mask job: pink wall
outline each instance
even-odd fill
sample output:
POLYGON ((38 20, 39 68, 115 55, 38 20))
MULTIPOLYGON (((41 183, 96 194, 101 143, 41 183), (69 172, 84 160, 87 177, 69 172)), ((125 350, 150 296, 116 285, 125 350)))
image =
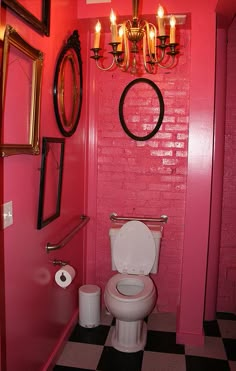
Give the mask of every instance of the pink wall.
MULTIPOLYGON (((189 59, 185 56, 189 54, 189 32, 181 32, 180 43, 184 45, 184 56, 180 59, 178 67, 167 74, 164 70, 160 70, 156 76, 143 75, 155 82, 162 92, 165 104, 165 114, 164 121, 158 134, 152 139, 142 142, 136 142, 126 135, 119 122, 118 107, 120 97, 125 87, 134 78, 129 74, 122 74, 118 71, 107 73, 96 72, 95 80, 97 95, 96 105, 97 109, 97 151, 98 173, 97 185, 96 272, 96 281, 103 289, 111 273, 111 266, 108 233, 110 226, 109 216, 113 211, 120 215, 133 215, 157 217, 166 213, 170 219, 165 227, 160 258, 160 268, 158 274, 152 276, 158 288, 158 308, 162 311, 175 311, 179 295, 182 253, 183 249, 183 233, 187 164, 187 150, 189 111, 189 59)), ((157 121, 157 114, 150 108, 149 118, 142 118, 151 123, 157 121)), ((140 97, 145 96, 145 92, 141 90, 140 97)))
MULTIPOLYGON (((36 230, 37 209, 41 156, 16 156, 4 159, 4 202, 13 200, 14 224, 4 231, 6 282, 6 298, 7 358, 8 370, 41 369, 47 360, 49 364, 70 326, 77 317, 77 286, 84 280, 104 286, 111 274, 108 232, 110 226, 109 215, 113 211, 124 214, 159 216, 164 213, 170 217, 164 231, 158 274, 154 277, 158 290, 157 307, 163 311, 178 311, 177 340, 184 343, 201 343, 207 257, 213 141, 215 42, 215 0, 207 1, 165 1, 166 8, 173 13, 187 13, 192 28, 182 30, 179 34, 182 50, 178 67, 169 74, 160 71, 155 77, 145 76, 154 80, 164 95, 166 110, 164 122, 159 133, 148 142, 134 142, 124 134, 119 122, 117 109, 120 94, 132 77, 117 72, 105 73, 97 70, 92 61, 88 62, 91 37, 88 26, 92 28, 96 18, 109 15, 111 4, 86 5, 84 0, 78 0, 78 28, 81 35, 84 73, 86 83, 82 116, 77 132, 73 137, 66 140, 66 148, 61 217, 40 231, 36 230), (77 235, 64 250, 47 255, 44 248, 47 241, 57 242, 71 229, 76 216, 85 212, 84 186, 86 182, 84 166, 87 170, 88 183, 86 207, 91 220, 88 226, 86 255, 83 255, 82 235, 77 235), (76 281, 68 290, 59 289, 52 280, 56 269, 49 261, 54 258, 69 260, 78 270, 76 281), (89 133, 85 147, 85 123, 88 123, 89 133), (208 43, 201 42, 208 34, 208 43), (82 267, 86 259, 86 273, 82 267), (198 9, 204 9, 201 18, 198 9), (88 161, 84 161, 86 148, 88 161)), ((11 13, 2 13, 2 23, 11 23, 26 40, 43 51, 45 55, 41 110, 41 136, 61 136, 57 128, 52 105, 52 85, 56 56, 63 42, 75 26, 76 2, 58 0, 52 3, 51 34, 49 38, 38 35, 11 13)), ((119 10, 120 15, 131 14, 131 4, 113 0, 112 7, 119 10)), ((142 13, 154 13, 157 7, 152 2, 145 2, 142 13)), ((222 263, 220 273, 220 281, 224 285, 225 267, 222 263)))
MULTIPOLYGON (((4 265, 4 251, 3 244, 4 238, 2 229, 0 229, 0 284, 0 371, 5 371, 6 367, 6 351, 5 330, 5 279, 4 270, 5 266, 4 265)), ((3 163, 4 162, 0 161, 0 204, 4 203, 3 202, 3 163)), ((0 14, 0 21, 1 19, 1 12, 0 14)), ((1 4, 1 0, 0 1, 0 6, 1 4)))
MULTIPOLYGON (((110 226, 109 214, 114 211, 120 214, 133 215, 159 215, 165 212, 170 218, 166 226, 162 243, 159 271, 155 279, 159 292, 157 307, 162 310, 178 311, 177 338, 178 342, 203 343, 202 325, 204 306, 205 285, 209 227, 211 183, 213 141, 214 97, 215 47, 215 11, 216 1, 205 2, 165 1, 166 8, 173 13, 188 13, 188 18, 191 22, 190 47, 188 29, 181 32, 181 43, 183 54, 180 58, 180 65, 168 75, 160 71, 155 77, 147 76, 156 82, 163 93, 167 108, 167 112, 162 130, 151 140, 142 144, 134 142, 126 137, 120 126, 117 111, 120 94, 131 78, 119 72, 104 73, 91 66, 90 83, 95 92, 99 92, 94 99, 90 109, 94 112, 93 120, 90 124, 96 147, 91 156, 97 151, 96 168, 91 168, 89 180, 90 187, 94 186, 97 191, 97 202, 90 206, 89 213, 97 223, 97 228, 93 230, 94 239, 87 246, 87 260, 89 266, 96 265, 96 281, 103 287, 111 275, 108 231, 110 226), (201 43, 207 33, 210 43, 201 43), (204 10, 199 18, 199 8, 204 10), (206 57, 201 59, 200 54, 206 57)), ((111 5, 114 10, 119 9, 119 15, 132 13, 129 4, 119 4, 114 0, 111 4, 87 5, 79 1, 78 13, 80 18, 86 18, 88 14, 93 18, 108 16, 111 5)), ((144 2, 143 14, 155 13, 156 7, 152 2, 144 2)), ((87 276, 87 281, 94 280, 94 272, 90 269, 87 276)))
POLYGON ((227 30, 218 27, 217 32, 216 61, 216 78, 215 101, 215 111, 214 130, 213 161, 212 184, 211 206, 210 221, 210 227, 209 243, 207 267, 206 296, 205 294, 205 320, 214 320, 216 316, 216 309, 218 285, 219 259, 221 232, 221 223, 223 187, 224 155, 225 127, 225 114, 226 92, 226 79, 227 73, 226 69, 227 57, 227 30))
MULTIPOLYGON (((4 230, 6 311, 7 371, 28 370, 40 370, 50 356, 55 355, 55 351, 73 323, 77 318, 78 311, 77 288, 83 281, 83 232, 79 233, 61 251, 57 251, 46 254, 45 247, 47 242, 55 243, 61 240, 79 221, 78 216, 85 213, 84 185, 85 181, 84 170, 85 162, 84 149, 85 111, 83 107, 81 120, 75 134, 65 142, 65 154, 61 211, 60 217, 41 230, 36 230, 38 205, 41 156, 16 155, 0 161, 4 168, 4 189, 3 202, 13 201, 13 225, 4 230), (50 261, 55 258, 68 261, 76 268, 77 274, 73 284, 66 290, 58 287, 54 281, 54 275, 58 267, 54 267, 50 261)), ((2 25, 9 24, 16 28, 23 38, 44 53, 44 59, 41 106, 40 139, 44 136, 62 137, 57 126, 53 108, 53 82, 56 60, 58 54, 64 42, 77 26, 76 20, 77 2, 57 0, 52 2, 51 13, 51 30, 50 37, 42 37, 12 13, 2 10, 2 25)), ((16 101, 12 110, 14 114, 14 120, 17 121, 18 102, 16 101)), ((20 89, 17 79, 14 84, 14 89, 20 89)), ((12 122, 4 123, 10 126, 12 122)))
POLYGON ((227 54, 228 58, 227 67, 227 86, 226 107, 225 130, 225 145, 224 168, 223 201, 222 224, 221 233, 220 260, 219 275, 218 296, 217 309, 220 311, 224 310, 231 312, 236 312, 236 289, 235 285, 236 279, 236 235, 235 231, 236 209, 236 202, 235 204, 236 194, 235 178, 236 176, 236 159, 235 152, 236 148, 235 113, 235 99, 236 89, 235 85, 236 77, 235 67, 236 59, 236 50, 235 46, 236 40, 236 22, 234 18, 234 21, 229 29, 228 36, 228 41, 227 54))

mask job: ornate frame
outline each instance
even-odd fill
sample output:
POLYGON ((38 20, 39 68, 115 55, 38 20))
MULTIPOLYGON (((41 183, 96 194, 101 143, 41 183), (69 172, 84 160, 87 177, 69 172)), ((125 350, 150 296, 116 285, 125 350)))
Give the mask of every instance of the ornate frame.
POLYGON ((30 9, 27 9, 16 0, 2 0, 2 4, 6 6, 13 11, 18 15, 38 32, 41 34, 48 36, 50 35, 50 14, 51 0, 38 0, 42 2, 41 8, 42 6, 42 15, 41 19, 39 19, 34 15, 31 13, 30 9))
MULTIPOLYGON (((39 132, 40 110, 41 82, 42 75, 43 55, 41 51, 34 48, 30 45, 18 34, 14 28, 7 24, 5 32, 3 49, 2 96, 2 115, 0 149, 2 157, 10 155, 23 154, 31 154, 35 155, 39 154, 39 132), (25 115, 24 120, 24 127, 22 127, 22 133, 25 133, 26 140, 25 143, 18 143, 14 138, 12 139, 13 143, 5 143, 3 136, 8 127, 5 127, 4 122, 5 115, 14 107, 14 100, 12 100, 13 92, 7 84, 9 78, 13 78, 13 72, 20 79, 19 72, 26 80, 30 80, 27 88, 26 83, 24 87, 28 90, 29 98, 25 105, 21 104, 21 114, 25 115), (10 66, 9 61, 14 52, 17 56, 14 61, 18 69, 16 70, 11 70, 12 75, 8 75, 10 66), (24 62, 29 64, 32 75, 28 75, 28 71, 25 71, 23 66, 24 62)), ((12 126, 16 121, 15 117, 12 123, 12 126)), ((11 69, 13 65, 11 62, 11 69)))
POLYGON ((67 137, 72 136, 76 130, 79 122, 81 112, 82 102, 83 77, 82 74, 82 63, 80 51, 80 44, 78 31, 74 30, 72 34, 68 39, 66 43, 63 47, 59 55, 56 65, 53 88, 53 93, 54 111, 59 129, 62 134, 67 137), (71 89, 72 102, 69 102, 72 106, 69 118, 66 112, 67 108, 65 103, 66 89, 68 79, 68 75, 66 68, 70 70, 72 86, 71 89))
POLYGON ((144 141, 149 139, 153 137, 158 131, 162 123, 164 115, 164 102, 162 94, 160 90, 156 84, 152 81, 146 78, 139 78, 132 81, 127 85, 122 94, 120 99, 119 106, 119 116, 121 124, 124 130, 128 136, 135 140, 140 141, 144 141), (142 137, 143 136, 138 136, 134 134, 129 130, 124 117, 123 111, 125 99, 128 93, 133 86, 140 83, 145 83, 151 86, 154 90, 156 94, 159 101, 160 108, 160 112, 158 120, 154 129, 148 134, 142 137))
POLYGON ((42 152, 41 170, 40 177, 40 184, 39 197, 38 212, 37 229, 41 229, 47 225, 55 219, 60 216, 61 199, 62 185, 63 174, 64 160, 64 156, 65 138, 59 138, 43 137, 42 152), (52 198, 55 196, 55 199, 52 198))

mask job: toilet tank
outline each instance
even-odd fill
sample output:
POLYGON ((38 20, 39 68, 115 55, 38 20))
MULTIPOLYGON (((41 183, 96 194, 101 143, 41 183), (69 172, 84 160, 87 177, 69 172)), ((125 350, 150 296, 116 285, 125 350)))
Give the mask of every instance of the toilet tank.
MULTIPOLYGON (((158 267, 159 256, 160 248, 160 243, 162 235, 162 231, 163 227, 159 225, 153 225, 148 227, 152 233, 155 242, 156 250, 156 255, 154 263, 150 273, 157 273, 158 267)), ((117 270, 114 261, 114 253, 113 255, 114 249, 114 245, 119 229, 123 226, 121 225, 114 224, 109 230, 110 243, 111 251, 111 256, 112 270, 115 271, 117 270)))

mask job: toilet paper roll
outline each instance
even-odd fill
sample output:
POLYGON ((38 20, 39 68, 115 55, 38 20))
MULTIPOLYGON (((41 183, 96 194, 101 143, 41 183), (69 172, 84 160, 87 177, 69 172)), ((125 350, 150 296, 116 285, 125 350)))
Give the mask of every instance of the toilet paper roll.
POLYGON ((55 281, 59 287, 65 288, 69 286, 72 282, 75 276, 75 270, 72 266, 68 265, 65 265, 65 266, 57 271, 55 275, 55 281))

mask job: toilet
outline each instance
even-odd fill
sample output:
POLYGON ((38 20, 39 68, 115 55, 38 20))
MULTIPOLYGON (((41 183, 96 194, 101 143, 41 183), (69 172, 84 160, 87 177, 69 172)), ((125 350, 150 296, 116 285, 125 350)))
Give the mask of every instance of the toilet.
POLYGON ((108 310, 111 314, 116 319, 116 323, 113 329, 111 341, 114 348, 120 351, 129 353, 139 351, 144 349, 146 343, 147 331, 146 322, 143 320, 150 314, 154 307, 156 302, 156 289, 152 280, 148 274, 157 272, 162 227, 158 226, 153 227, 152 231, 143 223, 139 221, 130 221, 119 227, 112 227, 109 231, 111 250, 112 270, 120 272, 110 278, 105 288, 104 297, 105 304, 108 310))

